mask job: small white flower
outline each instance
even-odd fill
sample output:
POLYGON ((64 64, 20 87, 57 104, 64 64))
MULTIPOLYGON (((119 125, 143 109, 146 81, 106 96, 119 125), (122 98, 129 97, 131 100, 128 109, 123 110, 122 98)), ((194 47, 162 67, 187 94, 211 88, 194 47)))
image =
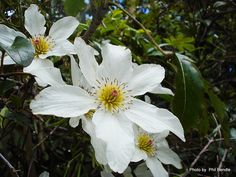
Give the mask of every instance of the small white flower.
MULTIPOLYGON (((66 39, 74 32, 74 31, 79 24, 78 20, 74 17, 65 17, 55 22, 50 29, 48 35, 45 35, 46 28, 45 25, 46 21, 43 15, 39 11, 38 6, 32 3, 29 8, 25 12, 25 27, 31 36, 30 40, 35 49, 35 57, 31 64, 23 69, 24 72, 29 73, 36 76, 36 80, 39 85, 43 87, 47 85, 56 85, 65 84, 61 76, 60 70, 54 67, 52 61, 45 59, 50 56, 61 56, 75 53, 73 44, 66 39)), ((8 46, 11 46, 16 36, 26 37, 25 35, 12 29, 5 26, 1 24, 0 29, 1 34, 0 38, 0 42, 1 42, 8 46)))
POLYGON ((182 168, 180 161, 181 161, 177 154, 170 149, 166 140, 164 139, 168 136, 169 132, 170 131, 164 131, 158 134, 149 134, 145 131, 144 131, 140 128, 134 127, 136 147, 135 152, 132 159, 133 162, 137 162, 141 160, 145 160, 146 162, 147 167, 149 168, 152 173, 154 177, 168 177, 168 174, 164 168, 161 163, 174 165, 178 169, 182 168))
POLYGON ((102 140, 106 145, 106 158, 109 165, 113 171, 121 173, 126 169, 132 157, 134 150, 134 143, 133 124, 137 124, 145 130, 152 133, 158 133, 168 129, 185 141, 183 129, 177 117, 167 110, 158 108, 135 98, 135 96, 141 95, 147 92, 152 92, 153 88, 160 87, 161 82, 164 78, 164 68, 159 65, 150 64, 146 64, 134 67, 132 61, 131 52, 124 47, 112 45, 108 43, 104 44, 101 49, 103 58, 103 62, 99 65, 94 56, 94 49, 86 44, 81 38, 76 38, 75 43, 75 47, 77 50, 80 61, 79 63, 81 71, 89 86, 89 91, 76 86, 71 86, 67 85, 61 86, 53 86, 45 89, 32 101, 30 106, 34 114, 54 115, 62 117, 76 117, 85 114, 91 110, 95 110, 92 120, 94 124, 96 137, 102 140))

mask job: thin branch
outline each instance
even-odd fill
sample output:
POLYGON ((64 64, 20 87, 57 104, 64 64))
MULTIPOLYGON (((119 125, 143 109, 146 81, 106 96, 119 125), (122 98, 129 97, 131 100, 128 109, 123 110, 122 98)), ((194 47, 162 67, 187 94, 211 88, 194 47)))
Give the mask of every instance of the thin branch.
MULTIPOLYGON (((227 148, 224 152, 224 154, 218 167, 218 169, 221 169, 224 161, 225 161, 228 151, 227 148)), ((218 173, 217 174, 218 177, 220 177, 220 171, 217 170, 218 173)))
POLYGON ((170 51, 166 51, 161 48, 156 42, 154 38, 153 38, 149 32, 144 26, 143 24, 138 21, 135 17, 126 10, 120 6, 120 5, 115 2, 110 2, 111 5, 114 5, 124 12, 126 14, 135 22, 143 29, 146 34, 148 38, 152 43, 158 51, 159 51, 166 57, 171 57, 173 54, 174 53, 170 51))
POLYGON ((53 127, 55 128, 51 131, 50 132, 48 135, 41 139, 41 141, 33 147, 33 150, 37 148, 39 146, 48 138, 49 138, 49 136, 53 134, 59 126, 55 126, 57 127, 53 127))
POLYGON ((11 170, 12 174, 16 176, 17 177, 19 177, 19 175, 18 175, 16 170, 6 158, 0 153, 0 157, 7 165, 11 170))
POLYGON ((93 14, 93 18, 91 23, 88 29, 82 37, 85 42, 88 43, 89 41, 89 40, 98 27, 101 23, 105 15, 108 11, 108 5, 107 0, 105 0, 101 1, 101 6, 97 8, 95 7, 94 6, 95 1, 93 0, 91 3, 92 12, 93 14))
MULTIPOLYGON (((194 166, 198 161, 203 153, 207 151, 207 149, 212 142, 214 142, 214 140, 212 137, 200 152, 191 164, 189 168, 190 169, 194 167, 194 166)), ((181 177, 186 177, 190 172, 188 169, 181 177)))

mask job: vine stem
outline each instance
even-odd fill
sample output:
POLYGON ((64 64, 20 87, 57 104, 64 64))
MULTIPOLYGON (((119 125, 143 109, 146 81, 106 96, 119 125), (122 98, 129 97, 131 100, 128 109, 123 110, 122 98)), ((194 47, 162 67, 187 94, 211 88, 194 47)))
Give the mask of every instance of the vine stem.
POLYGON ((150 40, 157 50, 158 50, 166 57, 171 57, 173 54, 174 53, 170 51, 166 51, 164 50, 159 46, 151 35, 149 31, 144 27, 144 25, 140 22, 131 14, 126 10, 120 6, 120 5, 115 2, 110 2, 110 4, 115 6, 119 8, 121 10, 127 15, 136 23, 143 29, 149 40, 150 40))
POLYGON ((3 153, 0 153, 0 157, 7 165, 11 170, 12 174, 15 174, 16 177, 19 177, 19 175, 18 175, 16 170, 11 164, 2 154, 3 153))
POLYGON ((104 17, 108 11, 108 4, 107 0, 102 0, 101 2, 101 6, 99 7, 94 7, 94 4, 96 0, 92 0, 91 5, 92 6, 93 18, 91 23, 88 29, 82 37, 82 38, 87 44, 89 41, 89 40, 100 24, 101 24, 104 17))
POLYGON ((19 72, 11 72, 13 73, 8 73, 0 74, 0 77, 6 77, 19 75, 24 76, 33 76, 29 73, 19 72))
POLYGON ((4 61, 4 59, 5 51, 2 51, 1 61, 0 68, 0 73, 3 73, 4 70, 3 69, 4 65, 3 67, 4 61))

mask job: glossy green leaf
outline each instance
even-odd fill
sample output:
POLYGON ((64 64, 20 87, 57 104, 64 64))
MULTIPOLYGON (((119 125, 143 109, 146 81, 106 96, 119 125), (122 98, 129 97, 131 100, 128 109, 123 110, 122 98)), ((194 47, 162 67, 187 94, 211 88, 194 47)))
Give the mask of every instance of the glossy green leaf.
POLYGON ((174 112, 180 119, 185 129, 188 129, 195 125, 200 116, 203 103, 204 95, 204 83, 202 77, 200 73, 193 63, 191 63, 188 57, 177 53, 175 58, 176 60, 177 69, 176 80, 176 89, 174 98, 172 102, 172 108, 174 112))
POLYGON ((85 6, 84 0, 65 0, 64 4, 64 8, 67 15, 76 16, 77 16, 77 14, 81 11, 82 11, 85 6))
POLYGON ((34 57, 34 52, 35 54, 34 48, 29 40, 25 38, 18 36, 17 36, 14 41, 11 47, 5 45, 1 43, 0 44, 1 46, 8 54, 16 63, 23 66, 27 66, 30 65, 34 57))

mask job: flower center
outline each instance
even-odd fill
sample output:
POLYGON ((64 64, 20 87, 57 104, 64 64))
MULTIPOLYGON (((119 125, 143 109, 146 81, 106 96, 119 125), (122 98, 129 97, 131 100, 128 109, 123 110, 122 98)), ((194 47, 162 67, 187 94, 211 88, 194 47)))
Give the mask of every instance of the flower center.
POLYGON ((122 87, 115 83, 107 83, 100 87, 100 88, 97 93, 98 98, 99 102, 103 105, 106 110, 112 112, 117 111, 122 107, 124 106, 125 93, 122 88, 122 87))
POLYGON ((47 54, 50 49, 51 49, 53 45, 52 46, 52 41, 49 40, 49 38, 42 36, 38 36, 32 39, 32 43, 35 49, 35 56, 38 56, 42 54, 47 54))
POLYGON ((137 140, 137 144, 138 148, 146 152, 148 154, 146 155, 153 156, 154 156, 156 152, 156 147, 154 141, 149 135, 145 134, 142 134, 138 136, 137 140))

